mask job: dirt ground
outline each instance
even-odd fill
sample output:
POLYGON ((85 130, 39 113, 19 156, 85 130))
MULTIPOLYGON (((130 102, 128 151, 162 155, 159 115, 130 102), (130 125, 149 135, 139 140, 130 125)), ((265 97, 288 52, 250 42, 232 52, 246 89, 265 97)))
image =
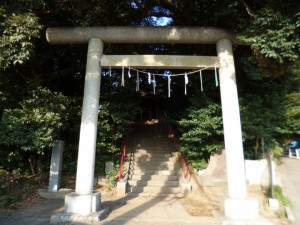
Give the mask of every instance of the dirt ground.
MULTIPOLYGON (((194 182, 193 191, 187 196, 181 199, 180 198, 180 202, 187 212, 192 216, 214 216, 214 212, 220 212, 221 208, 220 200, 219 202, 214 199, 210 199, 208 195, 204 193, 203 188, 199 185, 194 185, 198 182, 194 182)), ((258 199, 259 203, 259 210, 260 215, 272 221, 276 225, 289 225, 290 223, 285 217, 285 212, 283 207, 280 208, 280 210, 273 212, 269 207, 268 203, 268 199, 265 194, 266 191, 262 187, 253 185, 254 186, 248 186, 248 192, 249 196, 258 199)), ((218 193, 213 193, 217 196, 227 195, 220 192, 220 188, 218 193)))
MULTIPOLYGON (((18 210, 40 202, 44 200, 38 196, 37 191, 31 191, 41 189, 48 184, 43 179, 36 177, 21 177, 9 174, 2 170, 0 173, 1 188, 0 203, 6 201, 6 198, 12 198, 15 196, 19 196, 9 205, 4 207, 0 210, 18 210)), ((206 216, 210 217, 215 216, 213 212, 220 211, 221 206, 220 202, 212 199, 206 194, 204 192, 201 186, 195 186, 194 184, 193 190, 190 194, 179 199, 180 203, 191 216, 206 216)), ((284 209, 282 207, 279 211, 275 212, 269 209, 268 204, 268 199, 264 193, 265 191, 259 186, 250 186, 248 189, 249 196, 253 197, 259 200, 260 210, 260 214, 274 223, 274 225, 286 225, 290 224, 288 220, 285 217, 284 209)), ((114 197, 116 194, 116 189, 108 190, 105 187, 103 182, 102 185, 98 185, 96 189, 104 195, 114 197)), ((68 179, 69 183, 67 185, 73 188, 74 184, 74 179, 68 179)), ((224 193, 215 193, 221 195, 224 193)))
POLYGON ((220 210, 220 204, 216 202, 212 201, 206 196, 201 188, 198 188, 198 189, 194 191, 187 196, 179 200, 181 204, 187 212, 192 216, 213 216, 213 214, 212 214, 214 210, 220 210))

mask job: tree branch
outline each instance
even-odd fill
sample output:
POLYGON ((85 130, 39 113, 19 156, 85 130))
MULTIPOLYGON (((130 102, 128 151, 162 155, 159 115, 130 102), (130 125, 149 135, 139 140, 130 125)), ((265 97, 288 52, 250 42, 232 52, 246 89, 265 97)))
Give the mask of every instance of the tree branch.
POLYGON ((245 7, 248 14, 253 17, 256 18, 256 15, 255 14, 250 8, 244 0, 240 0, 245 7))

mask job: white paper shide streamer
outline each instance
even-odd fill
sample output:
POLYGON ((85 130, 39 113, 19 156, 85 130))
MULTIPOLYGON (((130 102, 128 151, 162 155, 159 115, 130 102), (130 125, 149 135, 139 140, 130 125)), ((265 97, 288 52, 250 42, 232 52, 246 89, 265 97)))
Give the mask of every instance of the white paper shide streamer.
POLYGON ((130 68, 129 66, 128 73, 128 77, 131 78, 130 68))
POLYGON ((156 93, 156 84, 155 75, 153 75, 153 90, 154 96, 156 93))
POLYGON ((218 80, 217 68, 215 64, 215 79, 216 87, 219 85, 218 80))
POLYGON ((202 70, 200 70, 200 80, 201 90, 203 93, 203 85, 202 74, 202 70))
POLYGON ((171 88, 170 90, 171 82, 171 78, 172 77, 168 76, 168 96, 170 99, 171 88))
POLYGON ((148 73, 148 83, 150 86, 151 82, 151 75, 149 71, 148 73))
MULTIPOLYGON (((217 69, 218 65, 210 65, 204 68, 197 70, 189 72, 174 74, 166 75, 165 73, 161 74, 159 73, 155 73, 151 74, 150 72, 138 70, 139 69, 132 68, 129 66, 121 65, 123 64, 118 62, 118 66, 122 67, 122 75, 121 79, 120 86, 125 86, 125 77, 124 73, 125 67, 128 68, 128 73, 127 71, 128 78, 131 78, 132 76, 131 72, 132 70, 137 72, 136 75, 136 91, 140 91, 140 83, 139 72, 146 75, 147 77, 148 83, 150 86, 152 82, 153 88, 153 92, 155 96, 156 92, 156 76, 167 76, 168 84, 168 97, 172 96, 171 95, 171 78, 172 76, 176 77, 180 76, 184 76, 184 89, 185 95, 187 95, 187 87, 189 82, 189 78, 188 75, 197 73, 199 72, 200 87, 202 92, 203 92, 203 81, 202 70, 204 70, 209 69, 214 67, 215 73, 215 84, 217 88, 219 86, 219 82, 218 71, 217 69)), ((112 70, 110 65, 109 67, 109 75, 111 78, 112 74, 112 70)), ((112 61, 116 62, 118 61, 111 59, 112 61)), ((144 80, 143 78, 142 81, 144 80)))
POLYGON ((124 65, 122 68, 122 75, 121 82, 121 86, 125 86, 124 73, 124 65))
POLYGON ((188 76, 185 72, 184 80, 185 78, 185 95, 187 95, 187 84, 189 83, 188 76))

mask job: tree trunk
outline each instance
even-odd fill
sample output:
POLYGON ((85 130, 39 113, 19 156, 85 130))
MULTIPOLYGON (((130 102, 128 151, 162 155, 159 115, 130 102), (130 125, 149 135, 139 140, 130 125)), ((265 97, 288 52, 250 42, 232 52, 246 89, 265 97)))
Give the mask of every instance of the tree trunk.
POLYGON ((255 157, 254 155, 255 158, 253 159, 257 160, 258 158, 258 154, 259 144, 259 140, 257 136, 256 140, 255 151, 255 157))
POLYGON ((28 159, 29 162, 32 175, 36 176, 34 175, 36 175, 35 168, 34 169, 35 165, 35 158, 33 154, 31 152, 28 159))
POLYGON ((37 174, 40 175, 42 174, 43 170, 42 160, 42 156, 39 154, 37 159, 36 166, 37 174))

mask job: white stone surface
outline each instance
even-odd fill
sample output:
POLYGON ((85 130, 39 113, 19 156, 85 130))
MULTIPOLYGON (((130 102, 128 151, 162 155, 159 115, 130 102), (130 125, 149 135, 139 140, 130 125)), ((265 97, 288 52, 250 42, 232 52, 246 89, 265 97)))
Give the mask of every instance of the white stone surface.
POLYGON ((95 193, 87 195, 81 195, 74 192, 65 196, 65 212, 68 213, 78 214, 85 215, 90 214, 90 213, 99 211, 101 206, 101 194, 99 193, 95 193))
POLYGON ((218 64, 218 57, 214 56, 199 56, 167 55, 104 55, 101 58, 101 62, 102 68, 108 67, 115 68, 119 68, 123 66, 138 68, 158 68, 160 69, 165 68, 170 69, 168 68, 185 69, 200 69, 198 68, 214 69, 214 66, 218 64))
POLYGON ((120 182, 117 182, 117 196, 125 196, 126 194, 127 184, 127 180, 126 182, 122 181, 118 181, 120 182))
POLYGON ((52 151, 50 169, 50 174, 49 179, 48 192, 57 192, 60 187, 60 181, 62 164, 63 148, 64 142, 60 140, 55 140, 53 144, 52 151))
POLYGON ((280 206, 280 204, 278 200, 277 199, 269 198, 269 205, 270 209, 271 209, 275 211, 279 210, 280 206))
MULTIPOLYGON (((270 185, 270 173, 269 164, 267 160, 265 159, 261 159, 263 160, 245 160, 245 165, 246 179, 249 185, 258 185, 265 186, 265 187, 270 185)), ((272 166, 273 185, 279 184, 278 179, 276 173, 276 165, 273 161, 272 166)))
POLYGON ((246 198, 247 196, 245 173, 243 149, 241 128, 240 113, 235 72, 235 68, 231 41, 228 39, 222 39, 217 42, 217 51, 219 59, 219 74, 223 121, 224 137, 226 153, 227 175, 229 197, 236 198, 246 198))
POLYGON ((99 39, 91 39, 89 42, 87 58, 84 92, 81 123, 80 134, 79 147, 77 169, 76 182, 76 186, 75 190, 77 194, 87 195, 93 193, 94 175, 95 157, 96 147, 97 129, 98 115, 99 99, 100 95, 101 69, 99 64, 100 60, 103 50, 103 42, 99 39))
POLYGON ((223 201, 224 208, 224 212, 226 217, 234 220, 249 220, 257 218, 259 216, 258 211, 259 213, 259 207, 258 200, 253 198, 246 198, 242 199, 234 198, 224 198, 223 201))

